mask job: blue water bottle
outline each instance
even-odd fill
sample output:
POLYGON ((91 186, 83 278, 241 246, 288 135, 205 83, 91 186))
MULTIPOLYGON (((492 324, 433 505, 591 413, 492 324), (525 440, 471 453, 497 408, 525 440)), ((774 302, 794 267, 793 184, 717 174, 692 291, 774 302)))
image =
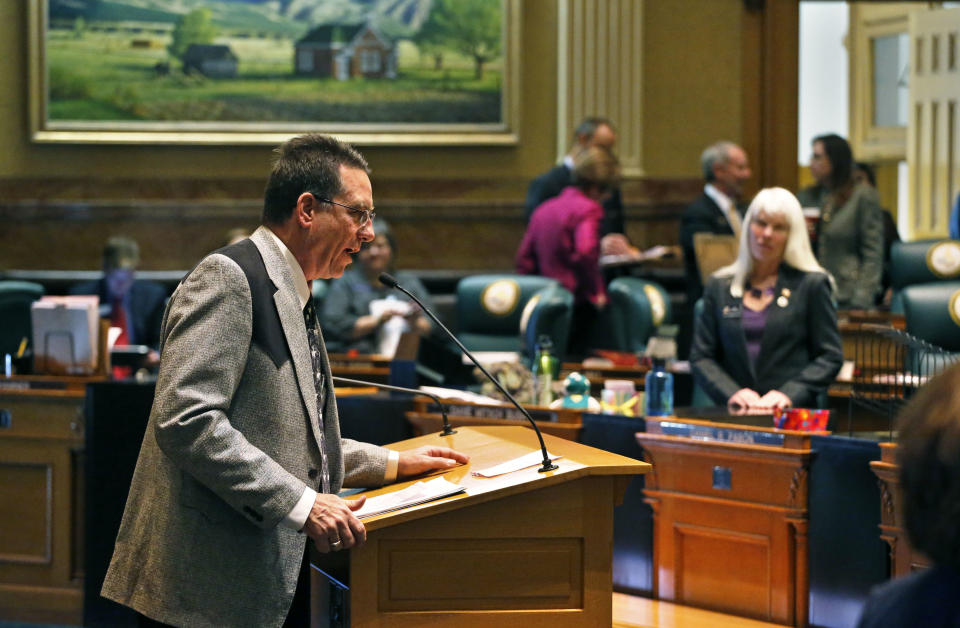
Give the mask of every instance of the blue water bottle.
POLYGON ((653 358, 653 369, 647 373, 645 380, 644 416, 673 416, 673 374, 665 370, 665 358, 653 358))

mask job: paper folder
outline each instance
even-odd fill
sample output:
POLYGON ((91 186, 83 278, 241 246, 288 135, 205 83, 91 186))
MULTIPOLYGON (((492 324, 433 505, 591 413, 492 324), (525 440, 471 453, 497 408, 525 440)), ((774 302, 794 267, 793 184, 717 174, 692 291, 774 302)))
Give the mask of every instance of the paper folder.
POLYGON ((98 315, 99 297, 85 295, 81 296, 45 296, 31 305, 34 355, 34 370, 38 373, 65 375, 88 375, 95 372, 98 361, 98 315))

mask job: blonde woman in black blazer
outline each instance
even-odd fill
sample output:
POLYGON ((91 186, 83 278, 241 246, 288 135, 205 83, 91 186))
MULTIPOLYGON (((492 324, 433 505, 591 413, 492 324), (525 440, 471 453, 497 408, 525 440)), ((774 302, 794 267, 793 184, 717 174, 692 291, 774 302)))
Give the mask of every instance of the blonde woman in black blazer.
POLYGON ((790 192, 782 188, 767 188, 757 194, 745 215, 738 258, 734 263, 715 272, 705 287, 702 310, 696 320, 690 358, 695 378, 715 402, 742 409, 764 409, 812 406, 833 380, 842 363, 841 343, 837 326, 833 279, 813 257, 800 204, 790 192))

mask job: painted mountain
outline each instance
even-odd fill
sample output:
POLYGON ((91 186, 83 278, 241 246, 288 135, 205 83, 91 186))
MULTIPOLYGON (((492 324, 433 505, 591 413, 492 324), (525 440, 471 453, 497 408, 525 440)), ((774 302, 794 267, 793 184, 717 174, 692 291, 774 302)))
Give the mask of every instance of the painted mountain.
POLYGON ((290 32, 302 32, 306 26, 329 23, 352 23, 374 19, 381 28, 393 36, 409 36, 417 32, 429 14, 432 0, 48 0, 50 20, 73 20, 79 17, 89 21, 120 21, 175 23, 179 18, 197 8, 206 8, 212 12, 212 19, 219 27, 227 29, 255 28, 259 30, 290 32))

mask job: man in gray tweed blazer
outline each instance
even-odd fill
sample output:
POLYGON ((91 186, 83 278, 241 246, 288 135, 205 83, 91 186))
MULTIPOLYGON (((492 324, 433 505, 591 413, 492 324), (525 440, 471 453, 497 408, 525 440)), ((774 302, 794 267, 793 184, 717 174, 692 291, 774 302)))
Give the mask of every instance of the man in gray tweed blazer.
POLYGON ((364 500, 344 501, 336 495, 342 486, 374 486, 467 461, 464 455, 438 446, 401 453, 341 438, 329 365, 310 299, 310 280, 340 276, 361 244, 374 238, 372 191, 367 163, 355 149, 326 136, 306 134, 281 145, 265 192, 263 224, 250 238, 208 255, 186 276, 171 298, 163 320, 160 369, 155 399, 102 594, 137 611, 145 625, 206 626, 294 626, 308 620, 309 604, 304 607, 306 537, 323 553, 363 544, 366 529, 353 513, 364 500))

